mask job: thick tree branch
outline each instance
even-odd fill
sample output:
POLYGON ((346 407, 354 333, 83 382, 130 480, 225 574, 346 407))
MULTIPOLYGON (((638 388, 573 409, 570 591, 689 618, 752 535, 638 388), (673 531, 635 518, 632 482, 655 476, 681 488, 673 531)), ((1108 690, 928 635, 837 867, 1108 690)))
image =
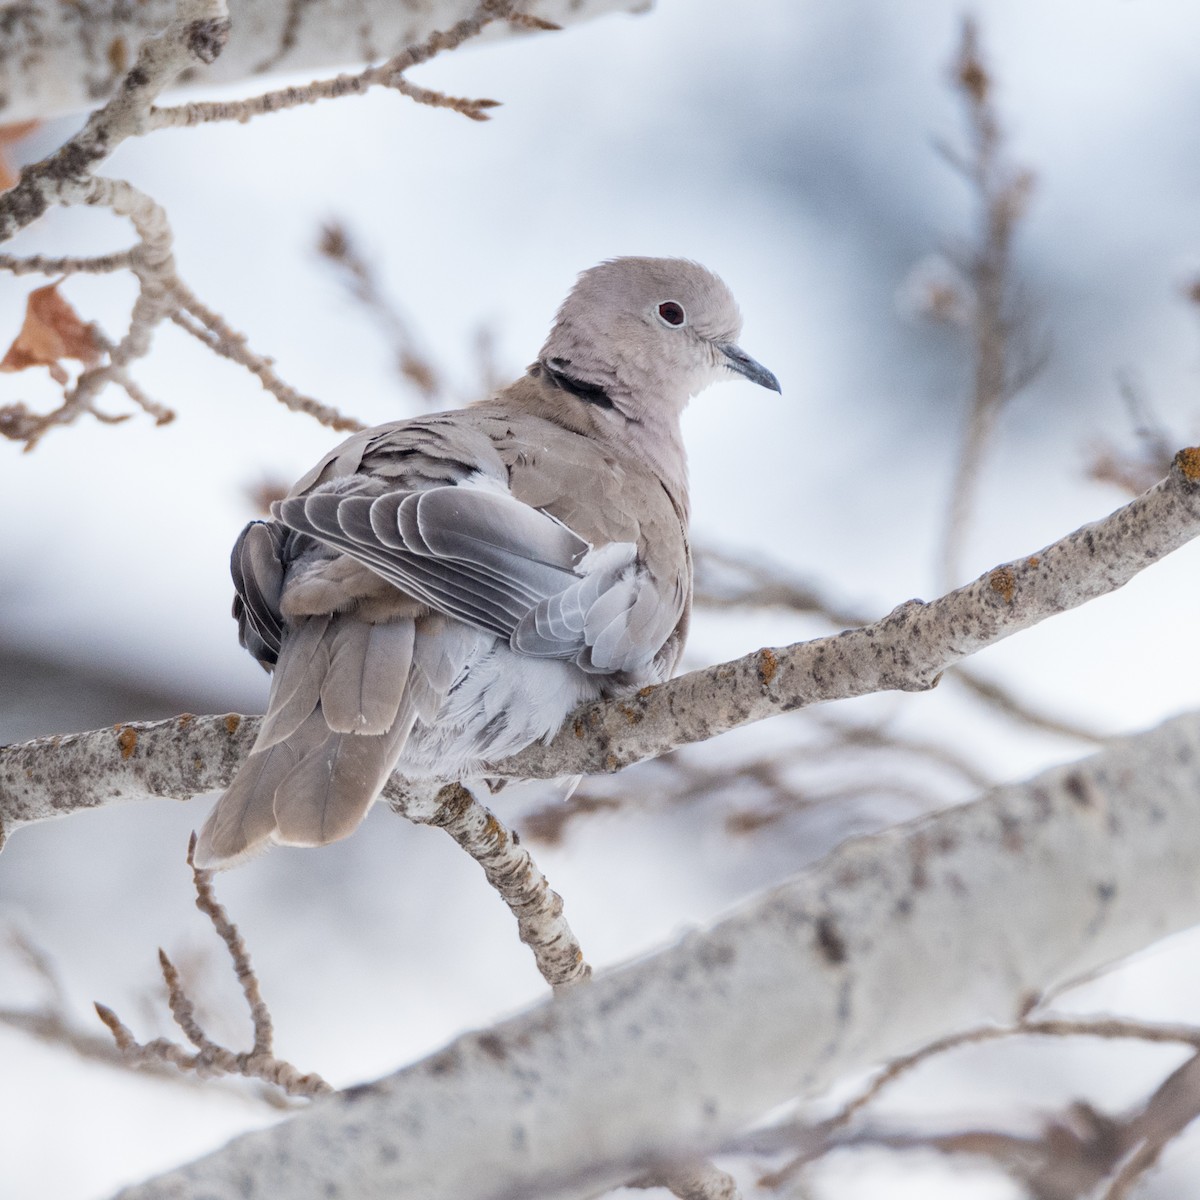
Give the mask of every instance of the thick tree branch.
MULTIPOLYGON (((580 708, 550 745, 537 744, 488 769, 495 777, 538 778, 608 772, 780 712, 883 690, 917 691, 931 688, 948 666, 1016 632, 1121 587, 1143 569, 1200 534, 1200 448, 1179 451, 1169 477, 1121 509, 1031 555, 991 570, 973 583, 932 602, 910 601, 873 625, 780 649, 764 649, 737 660, 691 673, 624 698, 580 708)), ((183 799, 226 786, 257 735, 258 718, 230 716, 185 717, 44 739, 0 749, 0 832, 83 808, 151 796, 183 799)), ((393 776, 383 796, 415 820, 428 821, 439 807, 437 782, 410 783, 393 776)))
POLYGON ((122 1194, 125 1200, 241 1197, 420 1196, 424 1200, 498 1200, 502 1197, 583 1199, 671 1159, 716 1150, 775 1105, 956 1030, 1016 1018, 1034 996, 1200 920, 1200 820, 1200 715, 1191 713, 1138 736, 1118 740, 1095 756, 916 822, 847 843, 813 869, 752 900, 711 928, 486 1030, 462 1036, 426 1061, 317 1105, 282 1125, 238 1139, 217 1153, 122 1194))
MULTIPOLYGON (((0 47, 0 124, 87 108, 111 94, 129 65, 133 49, 171 22, 176 10, 175 0, 141 0, 136 5, 117 0, 80 0, 67 6, 58 0, 31 0, 9 7, 0 47)), ((205 84, 243 80, 275 70, 294 71, 385 59, 466 17, 475 8, 475 0, 359 0, 349 20, 346 5, 335 0, 232 0, 230 44, 220 60, 194 77, 205 84)), ((541 0, 528 6, 528 12, 556 23, 569 24, 604 12, 646 8, 646 0, 541 0)))

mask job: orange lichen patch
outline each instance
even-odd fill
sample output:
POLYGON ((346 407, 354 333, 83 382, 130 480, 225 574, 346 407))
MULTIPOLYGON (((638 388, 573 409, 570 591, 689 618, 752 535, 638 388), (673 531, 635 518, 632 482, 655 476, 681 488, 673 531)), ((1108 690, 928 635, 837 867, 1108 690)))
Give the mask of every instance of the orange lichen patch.
POLYGON ((638 697, 643 699, 649 696, 655 689, 655 685, 647 685, 639 690, 636 694, 638 697))
POLYGON ((585 726, 583 721, 579 719, 576 719, 573 724, 574 733, 577 738, 582 739, 585 735, 585 726))
POLYGON ((1016 580, 1012 569, 1008 567, 1001 567, 993 571, 989 577, 989 584, 992 590, 1000 595, 1006 604, 1011 604, 1014 596, 1016 580))
POLYGON ((605 768, 608 773, 615 773, 619 768, 619 762, 615 754, 610 753, 606 756, 605 763, 605 768))
POLYGON ((235 713, 231 713, 226 715, 224 722, 227 731, 230 735, 234 735, 239 728, 242 720, 241 716, 235 713))
POLYGON ((758 653, 758 665, 757 670, 760 681, 764 687, 768 687, 777 673, 779 664, 777 657, 771 649, 765 648, 758 653))
POLYGON ((120 731, 117 738, 117 743, 123 760, 127 760, 135 754, 138 738, 137 732, 131 727, 118 727, 120 731))
POLYGON ((644 719, 644 715, 636 709, 628 705, 619 705, 619 710, 625 718, 628 724, 635 725, 639 723, 644 719))
POLYGON ((1189 447, 1181 450, 1175 455, 1174 464, 1189 481, 1195 483, 1200 481, 1200 447, 1189 447))
POLYGON ((183 713, 178 716, 177 723, 180 729, 186 729, 195 718, 194 714, 188 713, 183 713))
POLYGON ((1040 566, 1041 559, 1036 555, 1029 557, 1026 561, 1028 566, 1032 568, 1036 568, 1040 566))

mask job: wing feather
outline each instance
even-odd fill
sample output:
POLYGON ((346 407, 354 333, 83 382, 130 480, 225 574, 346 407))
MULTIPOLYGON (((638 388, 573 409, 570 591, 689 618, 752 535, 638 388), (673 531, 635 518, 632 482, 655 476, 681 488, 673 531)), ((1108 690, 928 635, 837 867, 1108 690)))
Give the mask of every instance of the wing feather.
POLYGON ((348 555, 396 587, 444 615, 507 639, 516 651, 532 656, 573 660, 589 673, 608 673, 642 667, 654 657, 680 617, 678 597, 662 597, 658 583, 639 561, 634 543, 611 543, 596 550, 558 519, 513 497, 493 478, 474 477, 461 483, 365 494, 340 481, 310 495, 289 497, 272 508, 277 521, 348 555))

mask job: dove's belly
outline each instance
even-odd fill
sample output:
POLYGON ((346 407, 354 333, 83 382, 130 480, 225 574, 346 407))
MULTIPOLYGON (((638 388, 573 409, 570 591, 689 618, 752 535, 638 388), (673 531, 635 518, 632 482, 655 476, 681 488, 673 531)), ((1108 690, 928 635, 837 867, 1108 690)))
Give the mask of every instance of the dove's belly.
POLYGON ((433 723, 416 722, 397 765, 401 773, 416 776, 469 777, 482 775, 484 764, 508 757, 536 740, 552 738, 568 714, 581 703, 601 696, 602 680, 567 661, 531 657, 517 653, 494 635, 479 633, 478 642, 443 703, 433 723))

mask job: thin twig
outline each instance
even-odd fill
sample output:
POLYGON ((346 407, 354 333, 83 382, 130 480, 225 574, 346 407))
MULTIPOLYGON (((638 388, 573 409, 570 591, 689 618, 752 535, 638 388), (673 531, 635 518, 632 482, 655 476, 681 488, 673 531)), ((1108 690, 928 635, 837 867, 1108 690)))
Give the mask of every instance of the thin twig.
MULTIPOLYGON (((226 102, 193 102, 171 107, 156 107, 150 111, 148 128, 176 127, 223 121, 245 122, 255 117, 329 99, 362 94, 376 86, 392 88, 420 103, 452 109, 474 120, 486 120, 488 110, 499 102, 485 99, 460 99, 410 84, 402 75, 405 71, 463 43, 497 20, 517 20, 513 0, 484 0, 472 14, 444 31, 435 32, 423 41, 406 48, 385 63, 353 74, 341 74, 332 79, 318 80, 304 86, 279 89, 249 99, 226 102)), ((539 28, 551 27, 542 22, 539 28)))
POLYGON ((304 395, 285 382, 274 371, 270 360, 248 349, 246 336, 233 330, 221 316, 203 304, 182 282, 177 280, 174 288, 179 308, 169 314, 172 321, 218 354, 245 367, 258 378, 264 388, 292 411, 305 413, 335 431, 351 432, 364 428, 362 423, 343 414, 335 408, 304 395))
POLYGON ((160 948, 159 959, 173 1019, 196 1049, 194 1053, 163 1037, 142 1045, 109 1007, 98 1003, 94 1006, 102 1022, 109 1028, 120 1051, 130 1063, 169 1063, 177 1069, 204 1077, 215 1075, 238 1075, 272 1084, 287 1095, 311 1098, 335 1090, 316 1073, 303 1074, 290 1063, 275 1056, 272 1046, 272 1022, 240 933, 214 895, 212 873, 194 867, 193 856, 196 839, 194 833, 188 847, 188 864, 192 866, 197 908, 204 913, 225 945, 249 1009, 254 1031, 254 1043, 250 1051, 236 1053, 211 1040, 196 1018, 194 1004, 185 991, 180 974, 166 954, 160 948))
POLYGON ((132 264, 134 250, 130 249, 109 254, 89 257, 32 255, 23 257, 0 254, 0 269, 18 275, 37 273, 53 276, 77 274, 106 274, 128 269, 132 264))
MULTIPOLYGON (((1011 1026, 983 1026, 949 1035, 930 1042, 911 1053, 894 1059, 879 1072, 866 1087, 828 1118, 816 1124, 791 1124, 748 1137, 745 1147, 760 1152, 782 1146, 789 1138, 804 1143, 803 1152, 760 1179, 760 1185, 769 1188, 779 1188, 808 1164, 844 1142, 834 1140, 834 1135, 847 1125, 888 1087, 932 1058, 964 1046, 1023 1036, 1048 1037, 1093 1037, 1109 1040, 1136 1040, 1154 1044, 1181 1044, 1200 1049, 1200 1027, 1175 1024, 1163 1024, 1109 1016, 1097 1017, 1056 1016, 1023 1021, 1011 1026)), ((1116 1194, 1105 1200, 1119 1200, 1116 1194)))
POLYGON ((953 586, 960 578, 960 556, 974 506, 984 451, 992 436, 1000 410, 1039 371, 1044 355, 1027 355, 1019 360, 1011 344, 1015 328, 1015 294, 1012 283, 1012 245, 1017 225, 1024 214, 1033 185, 1033 175, 1028 170, 1009 166, 1004 160, 1004 140, 993 99, 994 83, 980 55, 978 26, 970 17, 963 21, 961 44, 954 66, 954 82, 965 104, 971 150, 966 156, 943 148, 943 155, 966 176, 980 203, 980 227, 977 246, 963 267, 972 292, 971 327, 974 361, 971 407, 953 481, 943 541, 941 575, 944 587, 953 586))
POLYGON ((372 265, 355 243, 345 225, 332 220, 321 229, 318 245, 320 254, 337 268, 348 291, 382 329, 391 344, 394 360, 403 379, 417 390, 423 402, 432 409, 444 403, 447 390, 444 374, 421 345, 410 321, 386 295, 372 265))

